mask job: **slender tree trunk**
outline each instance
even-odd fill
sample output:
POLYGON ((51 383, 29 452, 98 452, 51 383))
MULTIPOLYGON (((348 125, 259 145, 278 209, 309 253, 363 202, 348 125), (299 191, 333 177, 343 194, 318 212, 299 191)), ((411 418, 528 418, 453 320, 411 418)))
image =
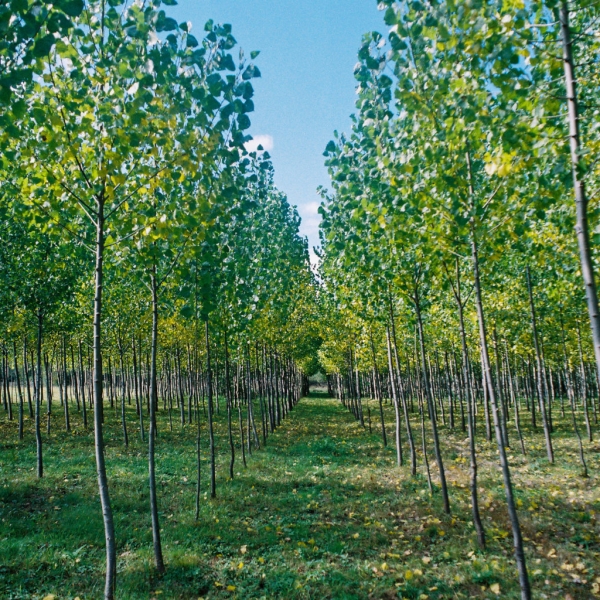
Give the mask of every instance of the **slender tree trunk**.
POLYGON ((390 385, 391 393, 394 406, 396 426, 395 432, 395 436, 397 460, 397 465, 402 466, 403 462, 401 438, 401 423, 398 398, 397 397, 395 383, 391 348, 389 327, 386 327, 386 338, 387 344, 388 364, 390 385))
POLYGON ((126 419, 125 398, 127 391, 127 385, 125 376, 124 355, 123 348, 120 336, 118 342, 119 348, 119 355, 122 384, 121 411, 122 428, 125 446, 128 447, 128 436, 126 419))
POLYGON ((13 353, 14 365, 19 403, 18 431, 19 439, 23 440, 23 435, 24 399, 21 387, 20 377, 17 358, 17 350, 16 341, 13 341, 13 353))
MULTIPOLYGON (((67 432, 71 432, 67 389, 67 377, 66 354, 66 342, 63 335, 63 351, 62 355, 63 361, 63 399, 64 405, 63 405, 65 421, 65 428, 67 432)), ((59 365, 60 363, 60 358, 59 359, 59 365)))
POLYGON ((116 553, 114 524, 109 493, 105 461, 103 429, 103 381, 102 358, 102 303, 103 281, 104 237, 104 200, 102 196, 98 201, 97 223, 94 310, 93 333, 94 375, 93 383, 95 451, 99 491, 104 523, 106 551, 106 575, 104 596, 106 600, 113 600, 115 596, 116 584, 116 553))
POLYGON ((156 275, 156 265, 153 264, 151 276, 152 308, 152 336, 150 386, 150 407, 148 445, 149 485, 150 491, 150 504, 153 544, 156 568, 159 573, 163 573, 165 569, 162 551, 160 528, 157 500, 155 462, 155 445, 157 433, 156 424, 156 409, 158 401, 157 374, 158 317, 158 293, 156 275))
POLYGON ((84 425, 84 429, 87 429, 88 424, 87 421, 87 409, 85 393, 85 378, 83 366, 82 343, 80 339, 78 345, 79 361, 79 365, 81 386, 82 408, 83 417, 84 425))
POLYGON ((536 355, 537 377, 537 385, 540 408, 545 438, 548 460, 552 465, 554 462, 554 457, 551 436, 548 422, 548 418, 545 403, 545 393, 544 386, 542 381, 543 375, 542 363, 539 346, 535 308, 532 291, 530 270, 528 265, 526 271, 527 283, 531 315, 532 328, 534 347, 536 355))
POLYGON ((579 322, 577 322, 577 328, 578 344, 580 364, 581 389, 581 393, 583 405, 584 418, 586 426, 588 441, 592 443, 593 437, 589 415, 589 411, 588 394, 583 353, 580 329, 579 322))
POLYGON ((466 383, 465 388, 467 404, 467 421, 469 440, 470 466, 470 481, 471 503, 473 521, 477 536, 479 546, 484 549, 486 545, 485 535, 485 531, 481 520, 478 501, 478 490, 477 486, 478 468, 475 441, 475 433, 473 409, 473 404, 468 383, 470 379, 469 366, 469 358, 464 319, 464 307, 461 289, 460 266, 458 258, 456 260, 456 287, 454 290, 458 310, 464 377, 466 383))
POLYGON ((378 387, 378 371, 377 366, 375 349, 372 334, 371 332, 370 337, 370 343, 372 352, 373 362, 373 383, 374 393, 375 397, 378 402, 379 406, 380 418, 382 434, 383 446, 387 448, 387 437, 386 433, 383 409, 381 393, 378 387))
POLYGON ((579 113, 573 48, 569 19, 569 8, 566 0, 562 0, 559 11, 563 52, 563 61, 568 112, 569 134, 573 180, 576 209, 576 224, 575 228, 579 249, 582 274, 584 282, 597 370, 600 374, 600 318, 597 294, 590 243, 587 211, 588 203, 580 162, 583 148, 581 144, 579 127, 580 117, 579 113))
POLYGON ((37 382, 35 390, 35 430, 36 444, 37 466, 37 478, 43 477, 43 455, 41 431, 41 414, 42 373, 42 346, 43 324, 43 315, 40 311, 37 316, 38 321, 37 340, 37 382))
MULTIPOLYGON (((484 373, 484 380, 487 387, 491 406, 495 432, 508 507, 508 511, 512 529, 515 559, 517 564, 522 600, 531 600, 531 590, 527 570, 521 530, 515 503, 509 467, 501 427, 499 414, 492 382, 482 298, 480 280, 477 243, 474 224, 472 224, 471 239, 473 269, 475 286, 477 314, 479 326, 482 361, 482 366, 484 373)), ((469 165, 470 169, 470 159, 467 155, 469 165)), ((472 187, 469 191, 473 194, 472 187)))
POLYGON ((577 422, 575 408, 575 396, 570 377, 564 326, 561 313, 561 322, 562 340, 565 369, 565 376, 567 389, 567 393, 570 405, 572 420, 574 431, 578 440, 579 455, 583 470, 582 474, 584 478, 588 478, 588 473, 582 441, 577 422))
POLYGON ((510 447, 508 432, 508 417, 506 403, 506 399, 502 389, 501 380, 501 373, 496 324, 494 322, 493 333, 493 338, 495 359, 496 375, 496 389, 501 408, 501 423, 505 447, 510 447))
POLYGON ((445 514, 450 514, 450 506, 445 471, 441 453, 432 395, 429 382, 426 361, 423 324, 421 312, 420 299, 418 289, 415 287, 414 303, 416 312, 419 338, 425 397, 428 405, 433 437, 434 447, 440 478, 444 508, 445 514))
POLYGON ((225 332, 224 337, 225 363, 225 389, 227 410, 228 435, 230 450, 230 460, 229 467, 230 479, 234 479, 235 449, 232 427, 232 398, 230 386, 230 369, 227 336, 227 332, 225 332))
POLYGON ((421 435, 421 440, 423 456, 427 479, 429 491, 431 496, 433 493, 433 488, 430 469, 427 451, 426 434, 425 427, 424 406, 422 390, 418 390, 418 401, 420 417, 421 435))
POLYGON ((260 443, 255 423, 253 407, 253 394, 252 381, 251 366, 250 347, 249 343, 246 343, 246 368, 248 412, 248 437, 249 451, 250 449, 250 437, 253 436, 256 449, 260 449, 260 443))
POLYGON ((139 417, 140 431, 141 441, 145 442, 145 437, 143 415, 143 399, 142 401, 143 394, 141 382, 141 361, 140 363, 138 372, 138 366, 136 352, 136 348, 135 337, 132 341, 132 352, 134 375, 134 386, 136 401, 136 406, 139 417))
POLYGON ((507 372, 508 377, 511 400, 513 402, 514 410, 515 427, 519 438, 522 453, 525 457, 526 451, 520 425, 519 404, 517 395, 514 390, 513 377, 511 372, 510 361, 506 339, 504 342, 505 348, 507 372))
POLYGON ((210 494, 211 498, 216 498, 215 445, 213 423, 213 397, 212 382, 211 359, 209 332, 209 321, 207 316, 205 323, 205 334, 207 357, 207 385, 208 407, 209 448, 210 452, 210 467, 211 473, 210 494))
POLYGON ((416 476, 417 468, 416 448, 409 417, 408 404, 406 396, 406 392, 402 380, 400 370, 400 364, 398 355, 395 322, 392 300, 390 294, 389 304, 392 340, 397 378, 406 426, 407 434, 411 459, 411 474, 416 476))
POLYGON ((27 359, 27 345, 26 338, 24 338, 23 343, 23 360, 24 370, 26 382, 27 398, 28 404, 29 417, 32 418, 34 414, 33 409, 33 405, 30 384, 29 367, 27 359))

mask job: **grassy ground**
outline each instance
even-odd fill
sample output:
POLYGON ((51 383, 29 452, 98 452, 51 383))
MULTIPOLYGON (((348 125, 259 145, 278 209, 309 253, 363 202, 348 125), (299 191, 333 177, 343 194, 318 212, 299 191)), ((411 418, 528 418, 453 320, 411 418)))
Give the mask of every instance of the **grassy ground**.
MULTIPOLYGON (((481 455, 480 496, 489 545, 487 552, 477 550, 469 509, 467 445, 464 434, 441 430, 451 495, 452 516, 442 515, 440 493, 430 497, 424 475, 411 478, 408 468, 395 468, 393 448, 381 446, 378 421, 369 435, 340 405, 322 395, 302 400, 265 447, 248 458, 247 470, 237 461, 235 480, 228 482, 224 414, 218 416, 218 498, 210 502, 203 493, 199 522, 194 521, 195 473, 195 441, 193 427, 183 431, 175 422, 172 434, 164 416, 160 415, 157 459, 161 517, 167 573, 158 578, 152 569, 151 538, 148 505, 146 447, 135 434, 135 414, 129 413, 132 441, 128 450, 122 446, 116 416, 107 413, 107 457, 117 532, 119 599, 278 598, 519 598, 503 490, 493 445, 478 439, 481 455)), ((57 414, 52 436, 45 440, 46 477, 40 482, 34 477, 35 454, 30 421, 25 441, 16 441, 16 424, 0 423, 0 599, 39 598, 101 598, 103 583, 103 536, 90 434, 82 431, 76 415, 74 434, 59 432, 60 418, 57 414)), ((540 430, 534 438, 526 430, 528 457, 522 458, 515 445, 510 455, 535 598, 600 598, 599 486, 599 444, 586 444, 591 478, 580 478, 575 444, 566 423, 558 425, 555 437, 557 465, 547 466, 540 430)), ((390 437, 393 412, 386 406, 390 437)), ((207 488, 207 463, 204 459, 203 488, 207 488)))

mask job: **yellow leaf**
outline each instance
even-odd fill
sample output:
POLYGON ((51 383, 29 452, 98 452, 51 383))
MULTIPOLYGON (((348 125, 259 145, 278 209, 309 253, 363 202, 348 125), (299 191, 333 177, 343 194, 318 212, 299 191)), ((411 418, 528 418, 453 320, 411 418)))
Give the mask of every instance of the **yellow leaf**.
POLYGON ((509 164, 503 164, 499 166, 498 171, 497 171, 499 176, 502 177, 510 173, 511 169, 511 165, 509 164))
POLYGON ((56 596, 53 594, 49 594, 42 599, 44 600, 56 600, 56 596))
POLYGON ((497 595, 501 594, 500 593, 500 585, 497 583, 493 583, 495 584, 490 585, 490 591, 497 595))
POLYGON ((242 545, 244 546, 241 546, 240 550, 242 554, 245 554, 247 551, 247 545, 242 545))
POLYGON ((244 567, 244 563, 242 562, 239 563, 237 568, 240 569, 242 569, 244 567))
POLYGON ((265 560, 263 557, 259 557, 258 561, 260 564, 264 564, 265 560))
POLYGON ((484 168, 487 174, 491 176, 492 175, 497 171, 498 167, 495 163, 487 163, 484 168))
POLYGON ((228 585, 227 588, 227 590, 232 592, 235 591, 236 587, 233 585, 228 585))
POLYGON ((404 575, 404 577, 407 581, 412 579, 413 578, 413 574, 412 571, 408 570, 407 570, 404 575))
POLYGON ((388 568, 389 568, 387 563, 385 561, 383 564, 382 562, 381 569, 383 571, 388 570, 388 568))
POLYGON ((431 561, 431 557, 426 556, 422 558, 422 562, 426 564, 429 564, 431 561))

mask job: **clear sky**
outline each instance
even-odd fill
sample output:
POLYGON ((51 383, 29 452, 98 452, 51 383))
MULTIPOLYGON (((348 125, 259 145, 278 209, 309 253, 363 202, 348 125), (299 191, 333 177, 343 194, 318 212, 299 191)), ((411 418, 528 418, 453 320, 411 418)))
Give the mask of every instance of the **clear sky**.
POLYGON ((262 74, 262 78, 253 80, 255 91, 255 112, 250 115, 252 122, 250 133, 254 136, 270 136, 276 184, 298 208, 303 221, 301 233, 308 236, 310 247, 318 244, 318 207, 320 200, 316 192, 318 185, 330 186, 322 154, 335 129, 346 132, 350 126, 349 116, 354 111, 355 93, 354 67, 363 33, 374 30, 384 31, 383 15, 377 9, 377 0, 179 0, 178 6, 168 7, 168 13, 179 21, 192 21, 193 33, 201 38, 204 24, 210 18, 219 23, 231 23, 236 40, 248 55, 251 50, 260 50, 261 54, 255 61, 262 74))

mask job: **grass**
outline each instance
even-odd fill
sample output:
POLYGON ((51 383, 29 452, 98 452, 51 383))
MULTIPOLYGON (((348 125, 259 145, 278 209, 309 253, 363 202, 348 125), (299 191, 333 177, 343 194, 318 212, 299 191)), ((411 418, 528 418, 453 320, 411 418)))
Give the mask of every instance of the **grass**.
MULTIPOLYGON (((452 516, 443 515, 439 491, 430 498, 419 455, 419 475, 412 478, 408 467, 396 468, 394 448, 382 448, 378 422, 373 421, 373 433, 363 430, 342 406, 320 394, 302 400, 262 450, 252 453, 246 470, 237 459, 234 481, 227 481, 227 449, 224 411, 217 418, 218 478, 217 499, 211 501, 203 492, 199 522, 194 521, 195 477, 195 427, 169 429, 165 415, 160 415, 157 457, 160 512, 167 573, 159 578, 153 569, 148 504, 146 446, 135 433, 135 413, 128 413, 131 442, 127 450, 122 445, 117 417, 106 410, 107 458, 117 533, 119 599, 278 598, 295 599, 352 598, 519 598, 503 489, 494 446, 479 438, 481 509, 490 547, 479 552, 470 520, 467 437, 440 427, 451 495, 452 516)), ((73 415, 74 433, 64 433, 58 409, 50 439, 45 436, 45 478, 35 479, 35 449, 29 419, 24 442, 17 441, 16 423, 0 423, 0 598, 10 600, 55 595, 57 599, 102 598, 104 559, 103 531, 97 493, 91 433, 82 430, 79 415, 73 415)), ((523 459, 515 443, 510 460, 526 544, 527 560, 535 598, 593 598, 600 586, 599 498, 599 445, 586 443, 590 479, 580 478, 575 442, 566 421, 555 431, 556 466, 546 464, 541 429, 534 436, 525 428, 528 455, 523 459)), ((393 410, 385 406, 389 436, 393 438, 393 410)), ((208 465, 203 455, 203 491, 208 489, 208 465)), ((434 484, 437 470, 430 456, 434 484)))

